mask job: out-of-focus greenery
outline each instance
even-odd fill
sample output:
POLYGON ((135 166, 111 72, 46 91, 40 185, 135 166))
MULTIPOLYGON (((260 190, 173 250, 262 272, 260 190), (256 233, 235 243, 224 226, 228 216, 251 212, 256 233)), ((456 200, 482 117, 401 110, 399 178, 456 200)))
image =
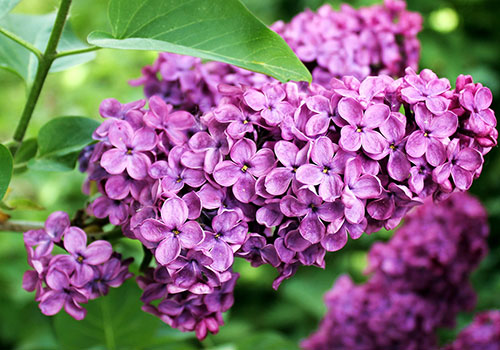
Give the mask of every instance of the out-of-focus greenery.
MULTIPOLYGON (((276 272, 266 266, 255 269, 243 261, 236 262, 236 270, 242 274, 235 291, 236 300, 233 308, 226 316, 226 324, 217 336, 210 336, 203 345, 206 349, 290 349, 315 329, 325 310, 321 297, 341 273, 350 273, 357 282, 365 280, 366 251, 376 239, 389 239, 391 233, 381 232, 352 241, 340 252, 328 254, 326 270, 310 267, 301 268, 295 277, 284 282, 277 293, 270 287, 276 272), (243 338, 247 339, 244 345, 233 345, 243 338)), ((494 96, 494 110, 500 108, 500 62, 499 57, 500 28, 497 22, 500 17, 500 0, 408 0, 408 7, 424 16, 424 31, 419 35, 422 45, 421 68, 432 68, 438 75, 448 77, 453 83, 458 73, 470 74, 478 81, 491 88, 494 96)), ((81 115, 98 119, 98 105, 103 98, 114 97, 123 102, 133 101, 142 97, 141 89, 128 86, 127 81, 139 76, 141 67, 153 62, 157 53, 101 50, 92 62, 49 76, 28 130, 28 137, 35 136, 42 125, 52 118, 65 115, 81 115)), ((53 349, 58 346, 53 319, 42 316, 33 300, 33 295, 22 290, 21 285, 22 274, 28 267, 21 234, 0 233, 0 349, 53 349)), ((500 154, 496 147, 486 158, 482 177, 473 185, 472 192, 479 196, 489 211, 491 227, 490 253, 473 277, 473 284, 478 293, 477 310, 500 308, 500 182, 497 177, 500 170, 500 154)), ((30 171, 15 178, 8 198, 27 198, 38 204, 43 210, 19 210, 13 213, 13 218, 43 221, 51 211, 64 210, 73 213, 85 204, 86 198, 80 190, 84 176, 76 171, 69 173, 49 173, 30 171)), ((0 70, 0 141, 5 142, 11 137, 22 110, 26 95, 25 87, 19 78, 10 73, 0 70)), ((295 14, 307 7, 315 9, 325 2, 321 0, 244 0, 249 8, 268 24, 279 19, 288 20, 295 14)), ((83 39, 93 29, 107 29, 106 0, 74 0, 71 22, 77 35, 83 39)), ((54 11, 58 4, 56 0, 24 0, 15 8, 14 12, 39 14, 54 11)), ((455 330, 441 330, 440 335, 443 342, 453 338, 457 331, 472 319, 472 313, 462 313, 455 330)), ((123 242, 117 248, 126 254, 141 258, 141 252, 137 245, 123 242)), ((202 348, 201 344, 190 338, 185 345, 170 348, 194 349, 202 348)), ((174 338, 173 344, 180 338, 165 325, 160 336, 174 338)), ((346 1, 355 7, 375 4, 375 0, 346 1)), ((329 1, 336 8, 341 1, 329 1)))

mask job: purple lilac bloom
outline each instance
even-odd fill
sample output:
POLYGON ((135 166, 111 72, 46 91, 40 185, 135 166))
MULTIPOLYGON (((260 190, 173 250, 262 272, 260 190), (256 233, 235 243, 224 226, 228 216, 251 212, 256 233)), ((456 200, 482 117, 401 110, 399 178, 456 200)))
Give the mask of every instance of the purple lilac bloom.
MULTIPOLYGON (((128 266, 133 259, 121 260, 119 253, 113 253, 109 242, 98 239, 87 246, 87 236, 84 231, 77 227, 70 225, 68 213, 56 212, 49 216, 45 224, 46 235, 50 234, 52 238, 56 232, 58 239, 53 242, 70 254, 52 255, 52 248, 43 255, 36 254, 33 243, 33 234, 25 233, 28 264, 34 269, 26 271, 23 277, 23 288, 28 291, 36 291, 35 300, 39 302, 39 307, 44 315, 54 315, 63 309, 75 319, 80 320, 86 316, 86 310, 80 305, 87 303, 91 299, 107 294, 109 287, 118 287, 128 278, 132 276, 128 271, 128 266)), ((45 240, 40 240, 41 244, 47 244, 45 240)))
MULTIPOLYGON (((369 272, 372 276, 365 284, 356 286, 348 276, 341 276, 330 291, 324 296, 328 311, 317 332, 301 343, 306 350, 335 349, 437 349, 436 331, 442 327, 453 327, 458 312, 474 308, 475 296, 470 286, 469 276, 486 254, 488 229, 486 211, 477 200, 465 193, 453 195, 437 205, 429 201, 408 215, 403 226, 397 231, 388 243, 376 243, 369 252, 369 272)), ((458 340, 447 349, 487 349, 499 336, 499 316, 492 314, 493 323, 484 322, 489 316, 480 316, 476 324, 465 330, 458 340)))
POLYGON ((66 230, 70 226, 70 222, 68 214, 64 212, 59 211, 51 214, 47 219, 44 226, 44 229, 26 231, 23 236, 25 244, 30 247, 36 246, 34 253, 34 258, 39 259, 44 256, 51 254, 54 244, 60 242, 63 235, 66 230))
POLYGON ((500 350, 500 310, 492 310, 479 313, 474 318, 473 322, 461 331, 454 342, 446 346, 443 350, 461 350, 465 349, 470 350, 500 350))

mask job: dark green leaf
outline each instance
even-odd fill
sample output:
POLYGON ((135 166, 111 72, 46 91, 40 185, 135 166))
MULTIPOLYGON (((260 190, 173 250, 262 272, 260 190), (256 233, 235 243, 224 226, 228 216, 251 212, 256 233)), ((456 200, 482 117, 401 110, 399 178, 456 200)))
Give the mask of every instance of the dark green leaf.
POLYGON ((0 200, 2 199, 7 191, 12 175, 13 169, 13 161, 12 156, 10 152, 4 145, 0 144, 0 200))
MULTIPOLYGON (((32 15, 10 14, 0 19, 0 26, 13 33, 32 44, 40 50, 44 51, 48 41, 55 18, 55 14, 39 15, 32 15)), ((15 73, 25 80, 28 85, 33 82, 36 72, 38 62, 35 55, 19 44, 0 34, 0 67, 11 71, 15 73)), ((58 59, 53 63, 51 70, 53 72, 63 70, 76 65, 81 64, 93 59, 96 56, 94 52, 69 56, 58 59)), ((80 49, 88 47, 77 38, 72 31, 70 26, 66 25, 60 40, 58 47, 58 51, 62 51, 80 49)))
MULTIPOLYGON (((109 350, 118 349, 122 350, 129 349, 145 349, 159 344, 157 335, 160 327, 169 327, 157 318, 141 310, 140 291, 135 282, 129 281, 117 289, 112 288, 107 296, 99 298, 84 305, 88 311, 86 318, 81 321, 76 321, 66 314, 62 312, 55 317, 55 330, 60 344, 60 348, 69 350, 94 349, 105 349, 109 350)), ((176 345, 178 349, 192 349, 186 346, 182 347, 183 342, 175 337, 171 337, 162 343, 176 345)), ((178 330, 171 333, 180 333, 178 330)), ((161 346, 157 348, 169 348, 161 346)))
POLYGON ((275 350, 292 350, 299 349, 297 344, 291 342, 279 334, 270 332, 264 333, 259 333, 240 339, 235 342, 238 350, 270 349, 275 350))
POLYGON ((281 81, 311 81, 311 75, 281 37, 269 29, 259 20, 238 0, 192 0, 188 1, 168 0, 110 0, 109 15, 112 28, 112 34, 101 32, 92 32, 88 38, 89 43, 103 47, 122 49, 149 50, 165 51, 229 63, 240 67, 272 76, 281 81))
POLYGON ((0 0, 0 18, 2 17, 11 11, 20 1, 21 0, 0 0))
POLYGON ((37 159, 61 156, 78 151, 93 141, 92 136, 93 131, 99 126, 99 122, 90 118, 74 116, 75 117, 60 117, 51 120, 40 129, 38 137, 38 152, 37 159))

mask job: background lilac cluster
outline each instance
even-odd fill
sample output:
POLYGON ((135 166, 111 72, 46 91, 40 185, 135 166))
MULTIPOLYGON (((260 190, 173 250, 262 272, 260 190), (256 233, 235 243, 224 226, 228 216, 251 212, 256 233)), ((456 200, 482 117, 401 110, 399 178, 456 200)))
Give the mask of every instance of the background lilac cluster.
MULTIPOLYGON (((405 2, 398 0, 386 0, 384 4, 361 8, 356 10, 346 4, 342 5, 340 11, 333 10, 330 5, 324 5, 316 12, 307 10, 294 17, 289 24, 279 21, 272 25, 271 29, 280 34, 296 54, 312 72, 314 82, 327 87, 332 77, 354 76, 358 79, 381 74, 393 76, 402 76, 406 67, 417 69, 420 50, 420 44, 416 36, 423 26, 420 14, 407 11, 405 2)), ((222 96, 218 89, 218 84, 245 85, 260 88, 263 84, 276 81, 268 76, 251 72, 221 62, 212 62, 202 63, 201 59, 167 53, 161 53, 153 65, 144 67, 142 71, 142 77, 131 82, 132 86, 143 86, 146 97, 157 95, 175 107, 195 114, 207 112, 218 103, 222 96)))
POLYGON ((28 263, 34 269, 26 271, 23 277, 23 288, 28 291, 35 291, 35 300, 39 302, 39 307, 44 315, 54 315, 62 309, 79 321, 85 317, 86 311, 81 305, 108 293, 109 287, 118 287, 128 278, 133 275, 127 270, 132 259, 122 260, 118 253, 114 253, 109 242, 101 240, 95 240, 87 246, 87 236, 85 232, 76 226, 71 226, 68 214, 63 212, 54 212, 47 219, 44 229, 31 230, 24 233, 24 241, 28 256, 28 263), (63 254, 52 254, 55 246, 60 247, 63 254))
MULTIPOLYGON (((477 200, 465 193, 453 195, 446 200, 437 204, 429 202, 411 212, 407 217, 403 226, 395 232, 394 237, 387 243, 376 243, 369 253, 369 271, 373 277, 366 283, 357 287, 348 276, 341 276, 325 297, 328 311, 317 332, 302 343, 305 349, 437 349, 435 333, 438 327, 453 327, 458 312, 473 309, 475 302, 475 295, 469 283, 469 276, 487 252, 487 236, 489 231, 485 210, 477 200)), ((466 345, 456 349, 472 349, 466 345)), ((464 341, 465 335, 456 341, 464 341)))
POLYGON ((445 348, 445 350, 461 350, 465 349, 470 350, 496 350, 500 349, 500 310, 490 311, 482 312, 476 315, 472 323, 460 332, 456 340, 445 348))

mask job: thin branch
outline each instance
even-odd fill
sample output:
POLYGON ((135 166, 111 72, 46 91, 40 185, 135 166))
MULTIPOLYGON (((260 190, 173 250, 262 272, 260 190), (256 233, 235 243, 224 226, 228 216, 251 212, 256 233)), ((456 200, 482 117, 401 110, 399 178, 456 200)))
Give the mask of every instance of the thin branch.
POLYGON ((40 61, 42 57, 42 52, 30 43, 13 33, 5 29, 0 27, 0 34, 4 35, 10 39, 24 47, 33 53, 37 58, 40 61))
POLYGON ((79 49, 64 51, 56 54, 55 58, 56 59, 67 56, 85 53, 92 52, 100 49, 102 48, 97 46, 93 46, 91 47, 90 47, 79 49))
POLYGON ((29 230, 33 230, 40 229, 44 227, 44 223, 42 222, 35 222, 16 220, 6 220, 8 221, 1 223, 0 221, 0 231, 23 232, 25 232, 29 230))

